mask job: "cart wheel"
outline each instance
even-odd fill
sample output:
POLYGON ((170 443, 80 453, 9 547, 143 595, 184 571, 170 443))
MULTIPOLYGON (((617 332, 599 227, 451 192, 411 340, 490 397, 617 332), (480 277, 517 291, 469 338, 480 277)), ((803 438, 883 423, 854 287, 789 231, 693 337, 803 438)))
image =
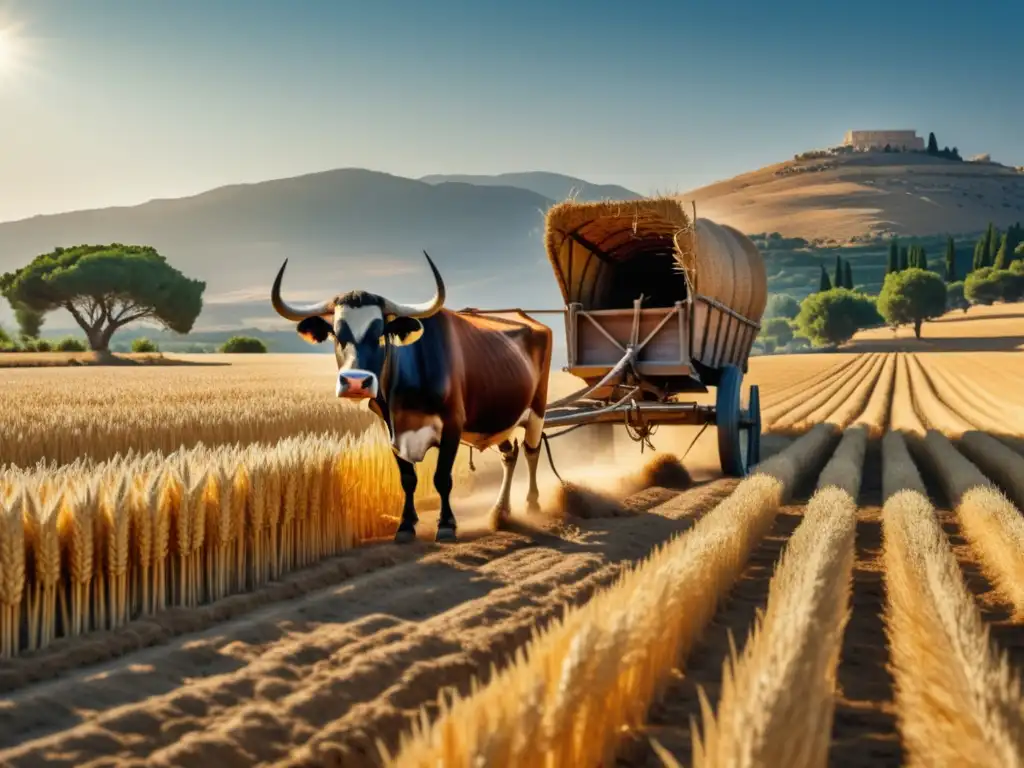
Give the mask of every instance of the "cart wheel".
POLYGON ((758 385, 751 385, 749 389, 749 400, 744 421, 746 425, 747 453, 746 466, 748 470, 761 462, 761 417, 758 385))
POLYGON ((716 394, 716 420, 721 470, 728 476, 745 477, 750 467, 760 462, 760 437, 761 429, 759 391, 756 386, 751 386, 748 409, 742 409, 740 400, 742 373, 736 366, 728 365, 723 367, 716 394))

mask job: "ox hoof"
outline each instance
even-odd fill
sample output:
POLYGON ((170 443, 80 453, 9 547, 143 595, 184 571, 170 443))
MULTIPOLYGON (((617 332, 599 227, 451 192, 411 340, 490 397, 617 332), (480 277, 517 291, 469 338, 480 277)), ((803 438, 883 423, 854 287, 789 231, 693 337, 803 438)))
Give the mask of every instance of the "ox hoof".
POLYGON ((435 538, 435 542, 456 542, 457 540, 456 530, 454 525, 449 525, 445 526, 439 526, 435 538))
POLYGON ((487 515, 491 525, 495 529, 499 529, 511 519, 511 508, 508 506, 494 506, 487 515))
POLYGON ((395 543, 402 544, 406 544, 415 541, 416 537, 415 530, 410 528, 400 528, 396 533, 394 539, 395 543))
POLYGON ((526 508, 527 513, 533 515, 540 514, 542 510, 541 505, 535 500, 531 501, 528 501, 526 508))

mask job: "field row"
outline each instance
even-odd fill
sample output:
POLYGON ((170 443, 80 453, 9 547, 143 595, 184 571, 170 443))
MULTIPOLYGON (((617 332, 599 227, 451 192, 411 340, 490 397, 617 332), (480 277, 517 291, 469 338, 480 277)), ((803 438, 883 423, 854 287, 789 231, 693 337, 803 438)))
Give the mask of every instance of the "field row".
MULTIPOLYGON (((872 437, 879 437, 891 428, 922 436, 929 429, 935 429, 951 437, 977 430, 1010 437, 1024 434, 1024 409, 1016 395, 1024 384, 1024 370, 1014 356, 995 357, 949 353, 873 353, 845 356, 830 367, 784 387, 768 387, 762 399, 762 418, 764 431, 783 434, 799 434, 819 423, 830 423, 842 429, 860 425, 866 427, 872 437)), ((762 375, 756 374, 752 378, 759 383, 762 375)))
MULTIPOLYGON (((609 765, 619 754, 619 765, 650 764, 622 748, 645 729, 652 702, 661 700, 660 712, 672 711, 673 668, 688 670, 688 657, 786 504, 811 491, 767 588, 762 613, 755 619, 741 652, 722 650, 714 704, 703 692, 686 710, 701 723, 684 755, 655 742, 654 748, 664 765, 722 766, 743 765, 822 766, 828 764, 836 718, 839 666, 849 664, 862 677, 869 672, 863 661, 844 657, 846 628, 883 611, 900 744, 911 765, 1015 766, 1024 764, 1024 711, 1019 668, 989 643, 988 630, 921 475, 937 481, 978 564, 999 595, 1020 615, 1024 607, 1024 519, 1004 493, 946 437, 933 430, 922 436, 889 432, 882 441, 880 454, 868 469, 869 426, 852 425, 837 442, 835 429, 820 424, 763 465, 693 527, 622 576, 616 584, 546 629, 476 692, 443 701, 437 718, 422 717, 386 761, 394 766, 461 765, 609 765), (885 605, 866 605, 851 598, 859 522, 872 512, 864 504, 881 506, 885 590, 874 594, 885 605)), ((1003 457, 1014 466, 1017 494, 1024 485, 1024 457, 1011 452, 1003 457)), ((685 718, 674 724, 677 731, 689 730, 685 718)), ((660 733, 672 736, 662 719, 660 733)))
MULTIPOLYGON (((252 760, 289 764, 375 765, 374 741, 398 756, 391 764, 584 765, 651 765, 650 736, 666 763, 824 765, 832 732, 867 722, 861 708, 849 715, 836 705, 867 677, 894 673, 900 742, 916 764, 1016 765, 1023 751, 1013 741, 1022 711, 1015 667, 1006 669, 982 641, 984 625, 944 529, 954 518, 981 568, 1005 603, 1024 609, 1024 538, 1019 510, 986 478, 990 472, 967 458, 968 446, 932 431, 923 438, 886 434, 879 458, 868 428, 819 425, 767 460, 744 481, 721 480, 668 499, 656 492, 629 513, 554 528, 550 535, 498 533, 446 547, 371 546, 322 564, 334 577, 311 576, 324 589, 301 598, 295 578, 280 575, 327 554, 326 540, 350 545, 359 534, 328 529, 326 491, 318 519, 296 510, 288 533, 248 535, 234 546, 210 520, 246 497, 244 521, 288 512, 256 505, 259 472, 236 473, 231 485, 179 480, 162 494, 172 521, 191 519, 182 510, 203 510, 202 554, 169 546, 163 601, 192 629, 215 629, 176 640, 152 632, 167 611, 153 610, 154 579, 131 545, 146 536, 136 507, 128 506, 128 570, 108 547, 125 540, 108 506, 93 511, 108 544, 91 550, 103 571, 86 585, 72 577, 52 588, 28 566, 24 623, 40 638, 48 616, 73 626, 104 614, 112 642, 126 631, 124 605, 150 607, 149 633, 165 646, 135 651, 103 674, 73 675, 74 659, 105 658, 100 641, 76 636, 7 663, 22 680, 59 675, 47 684, 15 688, 0 716, 8 735, 0 739, 0 761, 18 767, 45 757, 61 765, 85 764, 100 756, 156 765, 197 765, 252 760), (243 588, 259 595, 282 581, 278 607, 225 622, 247 603, 217 599, 211 611, 193 615, 195 599, 243 588), (762 619, 729 620, 731 599, 755 582, 749 571, 756 560, 768 564, 763 594, 742 600, 765 610, 762 619), (862 525, 873 514, 881 518, 885 542, 875 562, 863 562, 862 525), (889 643, 866 638, 850 648, 846 640, 884 611, 889 643), (711 626, 729 626, 745 643, 739 653, 713 641, 711 626), (853 573, 881 572, 884 558, 886 587, 858 591, 853 573), (338 569, 359 571, 362 561, 391 566, 355 581, 338 580, 338 569), (795 519, 779 563, 762 549, 795 519), (706 690, 695 697, 679 690, 693 679, 706 690), (409 717, 421 709, 422 725, 408 732, 409 717), (940 524, 936 503, 956 511, 940 524), (862 655, 887 655, 874 670, 862 655), (691 740, 689 717, 702 724, 691 740), (953 690, 953 703, 935 693, 953 690)), ((305 448, 304 463, 346 477, 327 459, 334 446, 324 438, 305 448)), ((195 541, 199 527, 172 523, 169 541, 195 541)), ((1019 481, 1024 458, 1008 449, 1004 469, 1019 481)), ((294 498, 317 499, 316 480, 309 480, 294 498)), ((874 733, 875 750, 889 735, 874 733)))

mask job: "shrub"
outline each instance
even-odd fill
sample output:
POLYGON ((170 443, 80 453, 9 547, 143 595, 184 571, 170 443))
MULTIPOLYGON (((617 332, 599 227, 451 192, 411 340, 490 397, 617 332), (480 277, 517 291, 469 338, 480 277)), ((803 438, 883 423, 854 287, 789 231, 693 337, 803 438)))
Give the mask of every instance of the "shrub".
POLYGON ((949 284, 947 287, 947 297, 946 302, 947 310, 961 309, 966 313, 970 306, 970 302, 967 301, 964 291, 964 281, 958 281, 949 284))
POLYGON ((159 351, 159 348, 157 344, 151 340, 145 337, 141 337, 132 341, 131 346, 131 351, 134 353, 154 353, 159 351))
POLYGON ((998 270, 992 267, 984 267, 975 270, 968 275, 964 282, 964 294, 967 300, 973 304, 990 305, 997 301, 1016 302, 1024 298, 1024 267, 1017 267, 1015 262, 1010 269, 998 270))
POLYGON ((36 352, 49 352, 52 350, 52 346, 51 342, 45 339, 39 339, 34 342, 34 348, 36 352))
POLYGON ((917 267, 911 267, 902 271, 886 275, 883 286, 878 298, 877 310, 887 323, 894 326, 910 323, 914 325, 915 337, 920 338, 920 332, 923 321, 942 315, 946 311, 947 295, 945 283, 937 274, 917 267))
POLYGON ((863 294, 844 288, 838 288, 809 295, 802 303, 800 312, 796 319, 796 326, 802 336, 807 338, 814 346, 836 345, 846 342, 859 330, 878 324, 881 320, 874 303, 871 299, 863 294))
POLYGON ((224 353, 267 353, 267 348, 263 341, 254 337, 238 336, 233 336, 226 342, 221 347, 220 351, 224 353))
POLYGON ((82 352, 86 351, 86 347, 85 343, 78 339, 73 337, 67 336, 56 342, 55 349, 62 352, 82 352))
POLYGON ((794 319, 798 315, 800 308, 799 302, 794 298, 787 294, 773 294, 768 301, 764 315, 764 319, 779 318, 794 319))
POLYGON ((766 322, 762 327, 761 334, 766 340, 773 340, 777 346, 785 346, 793 337, 793 331, 789 321, 781 317, 773 317, 766 322))

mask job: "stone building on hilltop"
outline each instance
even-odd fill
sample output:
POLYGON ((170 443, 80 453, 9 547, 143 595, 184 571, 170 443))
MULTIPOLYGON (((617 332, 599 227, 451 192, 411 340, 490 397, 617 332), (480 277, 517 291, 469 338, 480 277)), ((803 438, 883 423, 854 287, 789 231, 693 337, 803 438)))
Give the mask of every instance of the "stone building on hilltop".
POLYGON ((894 149, 906 150, 925 150, 925 140, 917 135, 915 130, 848 130, 845 136, 843 145, 852 147, 859 150, 880 150, 887 146, 894 149))

